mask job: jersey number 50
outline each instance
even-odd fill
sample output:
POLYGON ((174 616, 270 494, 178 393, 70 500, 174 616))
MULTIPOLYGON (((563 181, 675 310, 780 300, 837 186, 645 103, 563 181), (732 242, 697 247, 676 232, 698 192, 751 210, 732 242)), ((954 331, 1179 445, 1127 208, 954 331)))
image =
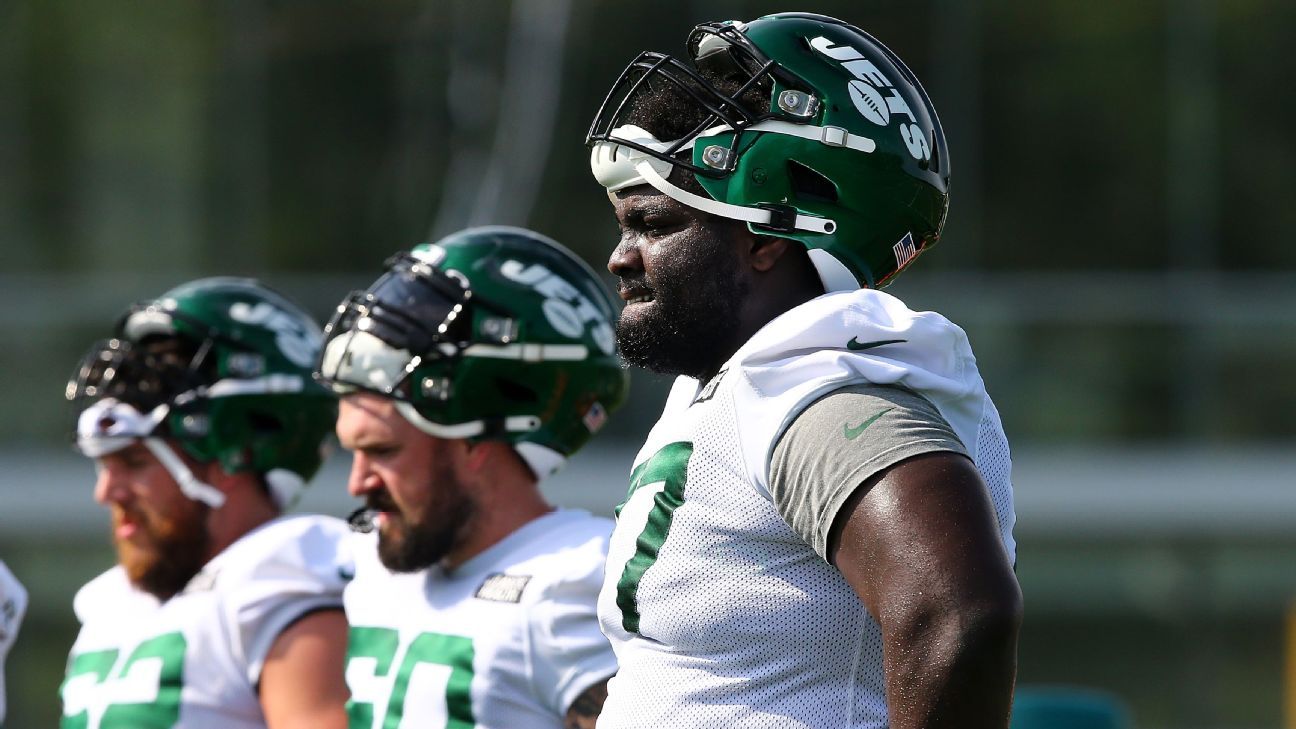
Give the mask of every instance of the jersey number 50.
POLYGON ((474 651, 471 638, 427 632, 419 634, 408 646, 393 679, 391 672, 400 648, 400 633, 392 628, 352 626, 349 632, 347 681, 353 695, 347 706, 351 729, 395 729, 404 725, 401 720, 408 718, 411 725, 452 729, 473 729, 475 724, 470 695, 474 651), (375 706, 386 695, 386 707, 381 724, 374 725, 375 706))

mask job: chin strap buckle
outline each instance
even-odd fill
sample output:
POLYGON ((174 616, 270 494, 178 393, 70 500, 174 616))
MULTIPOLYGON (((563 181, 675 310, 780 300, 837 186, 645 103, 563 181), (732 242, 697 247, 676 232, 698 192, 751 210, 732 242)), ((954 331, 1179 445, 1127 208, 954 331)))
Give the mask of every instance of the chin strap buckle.
POLYGON ((753 223, 754 227, 781 233, 790 233, 795 231, 798 213, 796 209, 787 205, 775 203, 757 203, 751 206, 770 212, 769 222, 763 223, 753 223))

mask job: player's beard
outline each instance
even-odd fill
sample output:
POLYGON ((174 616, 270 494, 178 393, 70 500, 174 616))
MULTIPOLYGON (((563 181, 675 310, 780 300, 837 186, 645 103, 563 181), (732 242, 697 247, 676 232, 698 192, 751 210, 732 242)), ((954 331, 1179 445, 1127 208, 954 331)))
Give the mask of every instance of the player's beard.
POLYGON ((210 536, 206 522, 209 507, 197 502, 187 502, 176 514, 168 515, 146 509, 118 509, 113 511, 113 531, 127 517, 138 526, 132 538, 114 538, 119 563, 123 566, 129 580, 136 587, 165 601, 180 592, 205 564, 210 543, 210 536))
POLYGON ((689 247, 670 260, 659 261, 650 280, 646 278, 638 284, 651 290, 653 301, 636 307, 632 315, 623 312, 616 325, 616 338, 621 357, 627 364, 642 367, 661 374, 686 375, 700 379, 712 375, 721 362, 716 359, 742 343, 727 340, 740 330, 739 310, 749 288, 739 275, 737 250, 724 238, 713 234, 705 244, 689 247))
POLYGON ((379 529, 378 553, 380 560, 389 570, 406 573, 419 571, 439 563, 462 543, 473 522, 477 507, 465 490, 446 460, 438 458, 424 488, 429 497, 417 506, 401 507, 386 490, 371 493, 367 500, 369 508, 384 512, 379 529))

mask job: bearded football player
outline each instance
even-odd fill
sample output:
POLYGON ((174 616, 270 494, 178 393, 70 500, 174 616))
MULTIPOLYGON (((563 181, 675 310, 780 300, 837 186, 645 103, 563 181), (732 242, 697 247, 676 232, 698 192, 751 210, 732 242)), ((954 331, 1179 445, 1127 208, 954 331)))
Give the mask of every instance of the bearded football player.
POLYGON ((646 51, 615 82, 588 134, 593 174, 606 189, 622 233, 608 264, 627 303, 617 325, 617 341, 628 363, 678 376, 660 419, 637 456, 610 549, 598 615, 620 661, 599 725, 603 729, 635 727, 1007 727, 1015 667, 1021 596, 1014 575, 1013 509, 1008 443, 963 331, 936 313, 915 311, 879 289, 938 241, 947 214, 950 159, 936 111, 914 74, 883 44, 852 25, 816 14, 782 13, 753 21, 705 23, 690 34, 684 59, 646 51))
POLYGON ((337 438, 354 456, 348 491, 365 502, 353 523, 370 532, 356 549, 357 576, 344 593, 351 630, 347 671, 352 727, 439 726, 498 728, 592 728, 604 701, 606 680, 616 671, 614 654, 598 627, 596 608, 611 522, 547 504, 538 486, 590 439, 624 398, 628 379, 615 354, 612 299, 589 267, 556 242, 524 229, 492 227, 470 229, 391 258, 381 278, 343 301, 329 327, 317 376, 341 396, 337 438))
POLYGON ((346 686, 342 674, 347 632, 341 605, 341 591, 352 569, 344 548, 350 532, 340 519, 282 514, 322 464, 324 443, 335 421, 336 399, 310 377, 322 338, 321 329, 296 304, 249 279, 211 278, 189 282, 128 310, 110 339, 94 344, 67 388, 77 411, 77 447, 96 464, 95 498, 110 511, 118 565, 81 588, 73 605, 82 626, 71 652, 62 691, 64 728, 109 729, 176 726, 191 729, 345 727, 346 686))

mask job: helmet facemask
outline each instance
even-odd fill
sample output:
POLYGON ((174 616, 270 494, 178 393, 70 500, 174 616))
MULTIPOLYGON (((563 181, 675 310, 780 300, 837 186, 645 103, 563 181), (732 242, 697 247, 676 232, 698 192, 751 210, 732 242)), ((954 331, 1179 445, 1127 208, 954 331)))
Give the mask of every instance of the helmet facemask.
POLYGON ((136 345, 126 340, 113 338, 96 342, 85 355, 68 384, 66 396, 73 404, 76 411, 81 412, 96 400, 109 397, 130 405, 141 412, 149 412, 161 405, 170 403, 182 394, 194 392, 211 380, 210 376, 204 373, 204 360, 211 347, 203 346, 187 353, 183 352, 183 341, 176 339, 159 340, 148 345, 136 345))
POLYGON ((741 33, 741 23, 728 22, 699 25, 691 34, 687 45, 695 66, 663 53, 643 52, 629 64, 609 91, 586 136, 587 147, 603 142, 619 144, 704 177, 722 178, 734 172, 742 134, 733 134, 726 148, 707 149, 702 165, 693 161, 692 148, 697 138, 725 131, 740 132, 772 119, 802 125, 815 113, 809 86, 768 58, 741 33), (669 139, 660 139, 661 145, 648 144, 620 132, 633 114, 640 114, 666 94, 690 99, 694 114, 689 118, 671 118, 669 139), (779 86, 798 91, 788 97, 803 100, 798 104, 772 106, 770 102, 777 81, 779 86))
POLYGON ((171 434, 169 424, 172 413, 199 400, 211 378, 210 367, 203 366, 210 349, 210 339, 195 347, 180 338, 166 337, 136 345, 121 339, 104 340, 93 345, 78 367, 65 393, 78 414, 75 428, 77 448, 87 457, 96 458, 121 450, 140 441, 166 468, 186 496, 213 508, 223 505, 225 496, 217 489, 197 478, 185 462, 163 439, 171 434))
POLYGON ((384 263, 389 270, 367 290, 350 292, 325 328, 325 344, 315 377, 341 395, 361 390, 408 402, 417 400, 411 379, 416 369, 428 360, 457 357, 465 346, 463 325, 471 316, 462 316, 472 296, 465 281, 451 277, 406 254, 397 254, 384 263))
POLYGON ((341 396, 362 390, 395 400, 399 411, 422 431, 442 438, 464 438, 490 433, 526 430, 536 426, 532 418, 485 419, 440 424, 424 416, 419 410, 439 407, 454 396, 465 352, 481 347, 508 346, 518 334, 515 320, 474 296, 467 279, 456 271, 441 270, 415 254, 401 252, 386 261, 387 272, 367 290, 351 292, 325 328, 325 343, 315 378, 341 396), (487 335, 484 341, 473 333, 475 329, 487 335))

